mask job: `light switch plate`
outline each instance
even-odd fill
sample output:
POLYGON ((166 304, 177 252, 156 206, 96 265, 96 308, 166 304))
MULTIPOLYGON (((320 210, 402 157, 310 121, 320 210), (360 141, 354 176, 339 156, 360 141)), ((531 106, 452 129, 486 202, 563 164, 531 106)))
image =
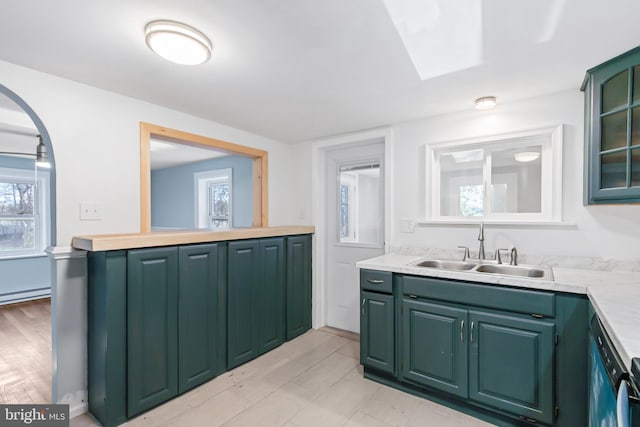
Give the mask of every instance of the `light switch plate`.
POLYGON ((101 204, 97 203, 82 202, 80 205, 80 220, 88 221, 95 220, 103 220, 103 209, 101 204))

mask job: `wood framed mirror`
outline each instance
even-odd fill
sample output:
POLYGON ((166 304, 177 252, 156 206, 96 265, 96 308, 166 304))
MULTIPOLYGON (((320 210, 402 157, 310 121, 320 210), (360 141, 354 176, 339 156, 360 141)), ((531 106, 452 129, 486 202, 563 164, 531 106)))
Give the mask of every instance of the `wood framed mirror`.
POLYGON ((182 144, 194 147, 216 150, 233 155, 243 156, 252 159, 252 180, 253 184, 252 227, 268 227, 268 153, 265 151, 228 142, 148 123, 140 122, 140 213, 141 223, 140 232, 151 232, 151 140, 155 138, 177 144, 182 144))

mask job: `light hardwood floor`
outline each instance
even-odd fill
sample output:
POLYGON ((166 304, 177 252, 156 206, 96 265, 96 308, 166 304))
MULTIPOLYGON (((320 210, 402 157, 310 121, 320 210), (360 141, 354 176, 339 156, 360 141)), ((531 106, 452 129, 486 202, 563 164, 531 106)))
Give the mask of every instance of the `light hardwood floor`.
MULTIPOLYGON (((267 426, 299 427, 316 426, 328 427, 339 426, 353 427, 404 426, 436 426, 440 427, 485 426, 489 424, 426 400, 418 398, 363 378, 359 358, 359 343, 352 334, 324 328, 311 331, 246 364, 226 373, 191 391, 126 423, 128 427, 156 426, 187 427, 240 426, 262 427, 267 426)), ((98 425, 88 414, 71 419, 71 427, 86 427, 98 425)))
POLYGON ((49 403, 51 398, 51 324, 50 299, 42 299, 36 301, 0 306, 0 403, 49 403))

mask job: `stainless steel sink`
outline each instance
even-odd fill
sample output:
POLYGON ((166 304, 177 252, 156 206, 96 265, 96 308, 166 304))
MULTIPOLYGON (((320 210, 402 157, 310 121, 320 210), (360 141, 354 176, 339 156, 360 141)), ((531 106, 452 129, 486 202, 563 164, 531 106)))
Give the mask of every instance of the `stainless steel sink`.
POLYGON ((476 271, 482 273, 490 273, 533 278, 547 278, 548 275, 546 270, 540 268, 528 266, 509 265, 499 264, 482 264, 476 268, 476 271))
POLYGON ((514 276, 526 278, 548 280, 553 280, 553 275, 549 268, 539 266, 519 265, 497 264, 493 261, 481 260, 483 261, 473 260, 456 260, 425 259, 408 264, 409 266, 423 268, 430 268, 444 270, 463 271, 471 273, 484 274, 497 274, 509 276, 514 276))
POLYGON ((432 268, 450 270, 470 270, 474 268, 477 264, 464 261, 450 260, 424 260, 413 265, 413 266, 420 267, 432 268))

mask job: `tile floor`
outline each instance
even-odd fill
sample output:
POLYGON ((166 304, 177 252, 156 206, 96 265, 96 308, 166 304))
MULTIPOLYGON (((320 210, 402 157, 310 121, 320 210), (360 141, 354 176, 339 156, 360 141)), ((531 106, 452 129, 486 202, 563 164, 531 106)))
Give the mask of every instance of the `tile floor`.
MULTIPOLYGON (((489 424, 426 400, 418 398, 363 378, 362 368, 359 364, 359 343, 352 335, 327 328, 312 330, 266 354, 221 376, 126 423, 128 427, 158 426, 187 427, 241 426, 325 427, 342 426, 348 427, 417 426, 460 427, 488 426, 489 424)), ((86 427, 99 425, 88 414, 71 419, 71 427, 86 427)))

